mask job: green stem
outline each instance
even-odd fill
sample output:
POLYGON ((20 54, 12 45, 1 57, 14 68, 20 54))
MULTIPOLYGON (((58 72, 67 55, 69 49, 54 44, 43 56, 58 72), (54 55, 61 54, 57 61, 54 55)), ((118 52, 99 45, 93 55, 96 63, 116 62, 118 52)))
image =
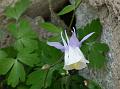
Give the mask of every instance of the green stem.
MULTIPOLYGON (((74 10, 72 16, 68 29, 68 33, 71 33, 71 28, 75 15, 76 8, 74 8, 74 10)), ((74 6, 76 7, 76 5, 74 6)), ((74 3, 75 5, 75 2, 74 3)))
POLYGON ((51 65, 50 69, 51 68, 62 62, 63 60, 62 61, 63 56, 63 54, 58 61, 52 65, 51 65))
POLYGON ((69 30, 70 30, 75 16, 75 13, 77 9, 80 4, 80 2, 78 5, 74 2, 75 7, 73 12, 72 16, 69 27, 68 26, 69 30))
POLYGON ((71 29, 72 24, 75 16, 75 9, 72 15, 72 16, 69 27, 67 28, 71 29))
POLYGON ((51 68, 62 62, 63 54, 60 58, 59 60, 58 58, 58 61, 52 65, 50 67, 47 71, 45 78, 44 83, 43 89, 45 89, 47 78, 49 72, 51 68))
POLYGON ((53 11, 52 9, 51 0, 48 0, 49 9, 50 11, 50 15, 52 15, 53 11))
POLYGON ((47 71, 44 82, 43 89, 47 88, 46 87, 46 84, 47 78, 50 68, 47 70, 47 71))

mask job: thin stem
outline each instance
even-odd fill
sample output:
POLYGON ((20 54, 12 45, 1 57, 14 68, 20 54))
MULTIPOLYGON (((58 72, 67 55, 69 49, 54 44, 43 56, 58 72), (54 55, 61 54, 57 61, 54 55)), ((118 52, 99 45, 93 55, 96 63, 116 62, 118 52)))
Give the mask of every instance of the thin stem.
POLYGON ((72 16, 69 27, 67 28, 71 29, 72 24, 75 16, 75 13, 77 9, 80 4, 80 2, 78 5, 74 2, 75 7, 73 12, 72 16))
POLYGON ((49 9, 50 11, 50 15, 52 15, 53 11, 52 9, 51 0, 48 0, 49 9))
POLYGON ((63 54, 58 60, 57 62, 50 66, 50 67, 47 71, 44 82, 44 84, 43 88, 45 89, 47 79, 48 75, 49 72, 51 68, 62 62, 63 54))
POLYGON ((63 54, 60 58, 59 60, 58 58, 58 61, 49 67, 51 68, 62 62, 63 60, 62 61, 63 56, 63 54))
POLYGON ((71 29, 72 24, 75 16, 75 9, 72 15, 72 16, 69 27, 67 28, 71 29))
POLYGON ((43 88, 45 89, 47 78, 50 68, 47 70, 47 71, 44 82, 43 88))

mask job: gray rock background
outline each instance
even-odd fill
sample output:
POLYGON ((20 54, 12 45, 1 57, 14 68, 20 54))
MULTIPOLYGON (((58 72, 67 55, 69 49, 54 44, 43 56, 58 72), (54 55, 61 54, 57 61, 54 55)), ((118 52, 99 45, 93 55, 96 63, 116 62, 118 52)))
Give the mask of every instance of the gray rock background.
MULTIPOLYGON (((78 8, 76 14, 77 18, 77 22, 76 27, 78 28, 85 25, 93 19, 98 18, 96 17, 100 18, 100 20, 103 26, 103 32, 102 36, 101 41, 107 43, 109 45, 110 49, 110 50, 107 56, 108 56, 108 62, 106 66, 106 69, 102 70, 99 70, 85 69, 82 71, 80 71, 80 74, 87 78, 92 79, 99 83, 102 87, 104 89, 120 89, 120 21, 119 23, 120 15, 120 0, 82 0, 82 2, 80 6, 78 8)), ((72 3, 75 0, 71 0, 72 3)))
MULTIPOLYGON (((26 13, 28 15, 33 18, 36 18, 34 17, 41 15, 39 16, 48 17, 50 15, 49 6, 48 0, 30 0, 31 2, 31 4, 28 9, 26 13)), ((14 6, 15 3, 21 1, 19 0, 0 0, 0 13, 1 15, 3 11, 4 13, 5 8, 10 5, 14 6)), ((51 0, 52 7, 54 10, 55 11, 63 7, 64 3, 68 2, 70 0, 61 0, 55 1, 57 0, 51 0)))

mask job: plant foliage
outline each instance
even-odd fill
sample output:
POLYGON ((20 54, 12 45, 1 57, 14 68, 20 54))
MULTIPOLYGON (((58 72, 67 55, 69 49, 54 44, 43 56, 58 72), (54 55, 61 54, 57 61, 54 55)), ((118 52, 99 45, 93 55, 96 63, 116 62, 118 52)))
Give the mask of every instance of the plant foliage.
POLYGON ((88 24, 83 28, 78 29, 78 35, 79 39, 81 39, 88 34, 92 32, 95 32, 92 37, 91 37, 87 40, 85 41, 87 42, 84 42, 81 48, 81 49, 86 56, 86 58, 90 61, 89 65, 91 66, 89 67, 100 69, 98 68, 103 68, 105 64, 107 61, 105 54, 109 51, 109 48, 107 44, 103 43, 100 42, 100 38, 102 30, 102 27, 100 22, 99 19, 95 19, 97 20, 93 20, 90 24, 88 24))

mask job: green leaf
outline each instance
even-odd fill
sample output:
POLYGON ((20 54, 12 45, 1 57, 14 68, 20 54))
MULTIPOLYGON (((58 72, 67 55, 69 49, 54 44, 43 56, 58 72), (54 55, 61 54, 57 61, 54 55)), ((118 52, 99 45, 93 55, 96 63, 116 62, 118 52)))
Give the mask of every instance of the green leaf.
POLYGON ((59 35, 51 37, 48 38, 49 43, 50 42, 56 42, 59 41, 57 42, 61 41, 61 36, 59 35))
POLYGON ((37 40, 32 39, 28 38, 20 38, 22 39, 18 39, 15 43, 14 45, 15 49, 18 49, 16 50, 20 51, 24 50, 25 47, 27 51, 28 49, 30 51, 31 49, 31 52, 37 49, 38 49, 38 44, 37 40))
POLYGON ((28 76, 27 85, 32 85, 30 89, 41 89, 43 87, 45 78, 46 76, 46 71, 40 70, 38 70, 33 72, 28 76))
POLYGON ((24 85, 19 85, 21 86, 17 86, 17 89, 28 89, 30 88, 24 85))
MULTIPOLYGON (((54 86, 54 88, 52 88, 52 89, 56 89, 57 88, 57 86, 59 86, 60 88, 59 89, 89 89, 84 85, 84 80, 85 80, 82 76, 79 76, 79 75, 70 75, 70 76, 65 76, 61 78, 60 77, 56 80, 56 83, 58 83, 58 85, 55 87, 55 85, 54 85, 55 83, 53 82, 53 86, 54 86), (59 82, 58 80, 60 80, 59 82), (61 85, 60 87, 59 85, 61 85)), ((51 89, 51 88, 50 89, 51 89)))
POLYGON ((37 53, 28 53, 25 51, 21 51, 23 52, 19 52, 17 59, 23 63, 27 65, 32 67, 39 62, 40 58, 39 60, 38 55, 37 53))
POLYGON ((60 57, 61 59, 62 53, 60 50, 58 50, 55 48, 48 45, 46 45, 48 44, 44 42, 40 42, 39 45, 39 54, 41 61, 40 59, 41 63, 46 64, 50 64, 50 65, 55 63, 56 61, 61 60, 60 57))
POLYGON ((75 0, 75 6, 76 8, 80 5, 81 1, 82 0, 75 0))
POLYGON ((81 49, 85 56, 87 57, 91 49, 90 50, 90 46, 86 45, 82 45, 80 49, 81 49))
POLYGON ((16 24, 12 23, 11 23, 9 24, 8 24, 7 28, 10 33, 11 33, 13 37, 17 38, 18 34, 18 30, 16 24))
POLYGON ((17 4, 16 2, 16 5, 14 7, 16 11, 16 14, 18 18, 24 13, 30 4, 30 0, 21 0, 20 2, 19 0, 17 4))
POLYGON ((102 30, 102 26, 99 19, 96 19, 92 21, 92 22, 88 24, 82 29, 81 28, 76 31, 78 31, 77 34, 78 32, 78 37, 80 40, 87 35, 92 32, 95 32, 91 37, 86 40, 87 41, 91 42, 92 41, 98 40, 98 38, 100 38, 102 30))
POLYGON ((58 65, 53 66, 55 67, 50 68, 47 76, 46 81, 45 88, 50 87, 50 86, 52 83, 52 79, 54 78, 53 74, 58 71, 59 71, 60 73, 63 68, 62 64, 58 64, 58 65))
POLYGON ((22 19, 18 22, 17 26, 15 23, 10 23, 7 27, 10 33, 17 39, 21 39, 22 37, 26 38, 35 39, 37 38, 37 33, 33 30, 32 29, 32 28, 27 20, 23 19, 22 19))
POLYGON ((17 51, 13 48, 15 47, 6 47, 1 49, 5 52, 6 52, 8 58, 15 58, 17 55, 17 51))
POLYGON ((87 80, 83 77, 79 75, 75 75, 65 76, 60 76, 60 75, 56 73, 56 75, 54 75, 53 81, 50 87, 46 88, 47 89, 101 89, 100 86, 96 83, 90 80, 87 80), (85 85, 85 80, 87 83, 87 85, 85 85))
POLYGON ((45 22, 43 23, 41 23, 40 26, 49 32, 55 33, 59 33, 63 30, 62 29, 58 27, 51 23, 45 22))
POLYGON ((100 38, 102 30, 102 26, 99 19, 97 19, 93 20, 91 23, 87 24, 82 30, 81 28, 77 30, 78 36, 80 40, 90 33, 92 32, 96 32, 82 44, 81 49, 84 54, 89 61, 90 61, 89 66, 96 69, 96 68, 99 69, 104 67, 107 60, 106 58, 106 54, 104 53, 107 53, 109 51, 109 47, 104 43, 100 43, 99 40, 100 42, 100 38))
POLYGON ((10 70, 13 65, 15 60, 11 58, 5 58, 1 59, 0 57, 0 75, 4 75, 5 74, 10 70))
POLYGON ((20 51, 25 48, 24 47, 24 46, 20 38, 19 40, 17 40, 14 44, 14 48, 19 51, 20 51))
POLYGON ((14 6, 8 6, 5 12, 5 15, 10 18, 14 18, 14 19, 18 20, 19 18, 25 11, 28 7, 30 2, 29 0, 22 0, 18 1, 14 6))
POLYGON ((107 44, 103 43, 102 43, 96 42, 98 43, 93 44, 95 50, 101 53, 105 53, 109 51, 109 48, 107 44))
MULTIPOLYGON (((58 72, 60 71, 54 71, 53 75, 52 82, 51 86, 46 88, 47 89, 66 89, 61 87, 62 85, 61 81, 63 80, 61 79, 62 77, 60 73, 58 72)), ((65 86, 65 85, 64 84, 64 86, 65 86)))
POLYGON ((7 53, 1 50, 0 51, 0 59, 5 58, 8 56, 7 53))
POLYGON ((106 57, 104 55, 100 53, 95 50, 91 50, 91 51, 88 56, 88 59, 90 63, 89 62, 89 66, 93 67, 94 68, 98 68, 99 69, 104 67, 107 61, 106 57))
POLYGON ((21 19, 19 23, 19 25, 18 30, 19 28, 18 38, 22 38, 23 37, 27 38, 36 39, 37 38, 37 34, 32 28, 30 24, 27 20, 23 19, 21 19))
POLYGON ((23 82, 25 81, 25 71, 23 65, 16 60, 13 66, 13 68, 12 68, 10 73, 8 77, 8 85, 11 85, 12 87, 16 87, 16 86, 20 81, 23 82))
POLYGON ((102 89, 98 84, 93 81, 89 80, 88 88, 91 89, 102 89))
POLYGON ((38 45, 37 40, 27 38, 24 38, 20 39, 23 44, 23 46, 28 48, 37 49, 38 47, 38 45))
POLYGON ((73 5, 68 5, 64 7, 58 14, 59 15, 63 15, 68 13, 74 10, 75 8, 75 6, 73 5))
POLYGON ((50 69, 47 76, 46 80, 45 87, 46 88, 50 86, 52 82, 52 77, 54 76, 52 76, 54 71, 56 71, 54 69, 50 69))
POLYGON ((21 20, 20 21, 16 26, 14 23, 9 24, 8 28, 11 33, 16 39, 15 43, 13 44, 15 49, 19 51, 21 51, 25 48, 28 50, 34 51, 34 50, 38 49, 37 35, 36 32, 31 29, 32 28, 28 22, 29 21, 27 21, 23 19, 21 20))
POLYGON ((10 18, 18 19, 18 16, 17 16, 15 11, 13 7, 9 6, 6 8, 5 15, 10 18))
POLYGON ((83 44, 81 47, 82 52, 83 52, 86 57, 90 62, 89 65, 90 67, 99 69, 104 67, 106 62, 107 62, 107 60, 105 54, 106 53, 109 51, 109 47, 104 43, 94 42, 95 43, 90 42, 89 43, 83 44))
POLYGON ((60 67, 56 66, 58 67, 55 66, 47 70, 41 70, 39 69, 31 73, 28 77, 27 83, 28 85, 32 85, 30 89, 40 89, 44 87, 45 88, 49 87, 50 86, 52 82, 53 74, 55 71, 56 70, 58 70, 56 69, 60 67))
MULTIPOLYGON (((69 88, 67 89, 87 89, 87 88, 84 83, 84 79, 85 80, 82 76, 77 75, 73 75, 71 76, 70 77, 69 88)), ((68 81, 69 81, 69 80, 68 79, 68 81)))
POLYGON ((88 80, 83 77, 79 75, 72 75, 66 76, 62 76, 56 71, 55 70, 53 77, 54 75, 53 80, 51 86, 46 88, 47 89, 101 89, 99 85, 96 83, 90 80, 88 80), (85 85, 85 80, 87 83, 87 85, 85 85))

